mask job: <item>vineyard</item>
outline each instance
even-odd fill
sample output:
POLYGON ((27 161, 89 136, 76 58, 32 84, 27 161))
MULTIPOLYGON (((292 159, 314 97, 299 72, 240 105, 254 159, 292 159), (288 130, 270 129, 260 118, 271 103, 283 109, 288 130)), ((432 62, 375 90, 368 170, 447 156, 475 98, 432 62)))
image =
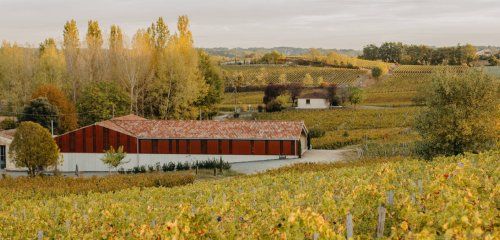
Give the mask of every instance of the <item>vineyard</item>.
POLYGON ((347 235, 362 239, 371 239, 377 236, 395 239, 497 239, 499 235, 498 229, 499 170, 500 151, 473 155, 443 158, 430 162, 408 159, 378 159, 350 164, 327 165, 309 164, 294 166, 264 174, 213 181, 200 181, 191 185, 171 188, 137 188, 105 193, 91 193, 84 195, 69 195, 43 199, 19 197, 11 194, 10 190, 0 189, 0 239, 34 238, 43 239, 113 239, 118 238, 167 239, 345 239, 347 235))
POLYGON ((458 72, 464 71, 469 68, 465 66, 434 66, 412 65, 401 65, 392 70, 392 73, 384 76, 381 79, 368 89, 369 92, 406 92, 412 94, 411 92, 414 92, 423 87, 430 81, 434 72, 439 71, 445 71, 443 70, 458 72))
POLYGON ((398 108, 378 109, 341 109, 319 110, 292 110, 275 113, 260 113, 255 115, 256 119, 275 120, 287 120, 300 119, 304 120, 308 129, 319 129, 325 131, 325 136, 312 139, 313 148, 318 149, 335 149, 351 145, 369 142, 380 144, 391 141, 399 143, 405 142, 411 142, 417 139, 416 134, 409 128, 412 126, 415 116, 418 112, 419 108, 415 107, 402 107, 398 108))
POLYGON ((369 72, 366 70, 340 68, 318 67, 294 66, 270 65, 258 65, 254 66, 223 66, 224 74, 226 79, 226 84, 229 88, 235 84, 238 86, 263 86, 269 84, 281 84, 305 82, 305 85, 313 85, 317 86, 322 82, 341 84, 354 84, 369 72))

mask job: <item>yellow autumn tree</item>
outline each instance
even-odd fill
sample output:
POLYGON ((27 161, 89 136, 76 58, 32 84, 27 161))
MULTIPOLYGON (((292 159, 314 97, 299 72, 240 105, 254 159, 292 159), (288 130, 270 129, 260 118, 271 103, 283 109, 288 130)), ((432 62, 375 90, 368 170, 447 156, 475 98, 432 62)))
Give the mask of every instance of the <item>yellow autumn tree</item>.
POLYGON ((14 138, 10 146, 9 153, 14 160, 16 167, 27 168, 29 176, 35 176, 49 167, 57 166, 59 162, 59 149, 51 135, 47 129, 36 123, 32 122, 22 122, 19 126, 14 136, 14 138))

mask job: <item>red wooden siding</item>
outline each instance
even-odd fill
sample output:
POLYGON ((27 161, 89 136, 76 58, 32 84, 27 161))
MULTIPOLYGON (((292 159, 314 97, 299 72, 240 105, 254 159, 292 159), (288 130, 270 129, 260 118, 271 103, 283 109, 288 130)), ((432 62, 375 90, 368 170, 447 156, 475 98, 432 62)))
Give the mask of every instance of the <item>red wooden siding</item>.
POLYGON ((190 145, 189 154, 200 154, 202 153, 201 148, 201 140, 190 140, 190 145))
POLYGON ((283 143, 283 149, 282 154, 285 155, 290 155, 294 154, 292 152, 292 141, 282 141, 283 143))
POLYGON ((218 154, 219 152, 219 145, 218 147, 219 141, 217 140, 208 140, 207 143, 207 154, 218 154))
POLYGON ((280 155, 280 141, 268 141, 268 155, 280 155))
POLYGON ((263 155, 267 154, 265 152, 265 141, 261 140, 257 140, 259 141, 254 141, 254 145, 253 154, 258 155, 263 155))
POLYGON ((152 152, 152 141, 150 140, 141 140, 139 141, 140 143, 140 153, 151 154, 152 152))
POLYGON ((168 140, 159 140, 158 143, 158 153, 161 154, 165 154, 169 153, 168 142, 168 140))
POLYGON ((100 126, 87 126, 89 127, 82 128, 66 134, 55 137, 55 140, 62 153, 102 153, 106 150, 105 146, 112 146, 116 148, 123 146, 126 153, 136 153, 136 138, 109 129, 105 129, 100 126))
POLYGON ((139 144, 140 153, 149 154, 202 154, 215 155, 219 154, 224 155, 296 155, 300 152, 299 145, 299 141, 293 140, 231 140, 211 139, 207 140, 203 139, 161 139, 157 140, 147 139, 142 139, 137 142, 137 138, 96 125, 90 126, 56 137, 55 140, 62 153, 102 153, 107 150, 112 146, 116 148, 123 146, 126 153, 137 153, 137 148, 139 144))
POLYGON ((177 140, 178 145, 178 149, 177 153, 182 154, 186 154, 188 153, 187 148, 187 140, 177 140))
POLYGON ((248 140, 235 140, 234 139, 232 147, 233 146, 232 150, 233 150, 232 154, 237 155, 250 155, 251 153, 251 142, 248 140))

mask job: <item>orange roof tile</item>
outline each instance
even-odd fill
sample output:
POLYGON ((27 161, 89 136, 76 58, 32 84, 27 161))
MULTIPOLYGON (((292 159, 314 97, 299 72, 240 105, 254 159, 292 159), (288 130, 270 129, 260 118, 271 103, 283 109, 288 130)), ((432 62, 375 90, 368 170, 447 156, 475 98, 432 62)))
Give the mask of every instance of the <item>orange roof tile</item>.
POLYGON ((127 120, 135 118, 130 116, 126 118, 116 118, 95 124, 117 131, 143 139, 249 139, 280 140, 298 140, 305 129, 305 124, 301 121, 244 121, 240 120, 236 121, 205 121, 183 120, 145 120, 147 119, 127 120))

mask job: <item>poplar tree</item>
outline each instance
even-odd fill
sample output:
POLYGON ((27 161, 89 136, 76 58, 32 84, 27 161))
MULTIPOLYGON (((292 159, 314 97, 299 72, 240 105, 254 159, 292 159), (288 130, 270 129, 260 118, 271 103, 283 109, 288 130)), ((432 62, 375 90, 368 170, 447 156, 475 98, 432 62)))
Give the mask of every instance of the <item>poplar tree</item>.
POLYGON ((63 37, 64 38, 63 45, 63 52, 65 57, 67 73, 66 78, 68 82, 69 87, 71 91, 73 102, 76 102, 77 98, 77 94, 80 86, 79 72, 78 67, 78 62, 80 51, 80 47, 79 32, 75 20, 71 20, 66 22, 64 26, 63 37))
POLYGON ((86 36, 86 41, 88 50, 87 63, 89 78, 90 82, 98 82, 103 80, 103 74, 104 66, 102 49, 103 41, 102 33, 100 29, 99 25, 97 21, 90 20, 88 23, 88 28, 86 36))
POLYGON ((36 77, 35 77, 39 84, 50 84, 54 85, 58 87, 63 87, 66 70, 66 64, 64 54, 58 50, 54 38, 47 38, 44 42, 40 44, 39 51, 39 59, 36 72, 36 77))
POLYGON ((121 28, 116 25, 112 25, 110 30, 109 45, 109 64, 110 62, 109 74, 108 74, 111 81, 117 81, 121 77, 120 74, 123 61, 124 53, 124 43, 123 36, 121 28))

